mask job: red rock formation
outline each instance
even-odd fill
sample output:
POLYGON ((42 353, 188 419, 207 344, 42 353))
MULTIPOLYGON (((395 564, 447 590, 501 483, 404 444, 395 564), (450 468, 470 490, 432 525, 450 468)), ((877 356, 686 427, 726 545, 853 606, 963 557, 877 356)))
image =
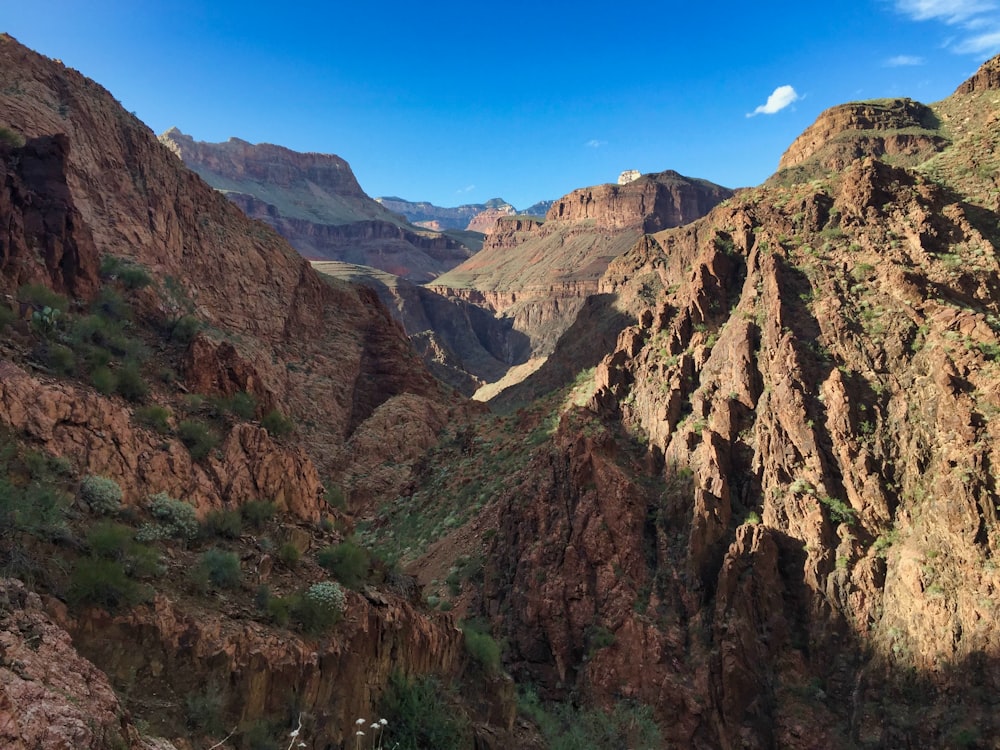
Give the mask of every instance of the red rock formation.
POLYGON ((103 672, 78 654, 68 634, 45 613, 39 595, 28 591, 18 580, 0 579, 0 744, 7 750, 32 750, 39 748, 66 750, 104 750, 109 747, 140 748, 146 747, 103 672))
POLYGON ((224 143, 201 143, 173 128, 160 138, 182 161, 250 215, 271 225, 305 257, 365 264, 420 282, 429 280, 469 258, 471 251, 450 237, 413 227, 364 193, 346 161, 332 154, 302 153, 270 144, 253 144, 234 138, 224 143))

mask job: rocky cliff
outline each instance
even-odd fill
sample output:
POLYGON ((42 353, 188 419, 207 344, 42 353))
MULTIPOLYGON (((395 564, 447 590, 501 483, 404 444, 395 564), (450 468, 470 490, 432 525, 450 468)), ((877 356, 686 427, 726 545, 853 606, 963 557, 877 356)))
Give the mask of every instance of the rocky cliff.
MULTIPOLYGON (((1000 684, 1000 639, 993 610, 998 585, 997 444, 1000 383, 1000 217, 967 187, 969 158, 984 158, 979 187, 989 189, 996 164, 997 87, 989 82, 994 59, 953 97, 924 110, 945 123, 950 145, 913 168, 893 166, 869 154, 815 180, 748 190, 689 226, 656 233, 611 262, 599 289, 622 300, 636 317, 593 373, 591 390, 571 392, 553 405, 553 441, 537 451, 498 505, 479 608, 510 642, 509 668, 551 696, 579 695, 609 708, 623 698, 654 706, 669 746, 714 748, 991 747, 997 727, 992 695, 1000 684)), ((814 134, 852 108, 839 108, 820 117, 814 134)))
POLYGON ((362 190, 346 161, 334 155, 297 152, 272 144, 251 144, 234 137, 223 143, 198 142, 173 127, 159 138, 190 168, 252 216, 271 225, 307 258, 335 260, 365 264, 418 281, 427 281, 468 258, 473 253, 461 243, 438 232, 409 225, 395 213, 369 198, 362 190))
POLYGON ((671 171, 646 176, 625 186, 607 185, 577 190, 552 204, 544 222, 528 217, 500 217, 478 255, 436 280, 432 288, 445 295, 485 304, 499 315, 513 320, 513 329, 529 337, 532 357, 548 356, 581 309, 588 295, 597 293, 597 282, 613 258, 625 252, 643 233, 691 221, 728 196, 731 191, 701 180, 691 180, 671 171))
MULTIPOLYGON (((19 677, 4 688, 1 733, 15 747, 136 747, 145 742, 127 716, 130 710, 181 746, 210 746, 236 724, 239 742, 260 731, 287 733, 289 700, 308 721, 308 747, 340 742, 356 714, 374 715, 394 673, 409 681, 431 673, 449 682, 462 679, 468 664, 450 617, 428 616, 409 602, 414 593, 405 576, 394 574, 392 587, 344 596, 341 623, 322 637, 310 625, 308 585, 329 579, 316 560, 318 550, 344 542, 351 528, 343 509, 381 500, 411 480, 410 465, 464 409, 425 369, 373 290, 322 277, 273 230, 250 219, 183 164, 97 83, 0 35, 0 78, 2 254, 0 264, 0 554, 4 571, 22 576, 47 593, 42 616, 36 599, 8 587, 3 602, 3 667, 19 677), (57 677, 17 658, 21 625, 27 647, 67 672, 57 677), (120 699, 75 655, 60 627, 111 679, 120 699), (89 497, 81 487, 96 476, 110 478, 116 493, 89 497), (231 576, 225 585, 208 567, 210 559, 227 561, 231 576), (253 535, 242 531, 251 508, 258 508, 253 535)), ((479 708, 456 707, 460 714, 482 717, 511 704, 509 690, 471 688, 479 708)), ((332 161, 314 179, 327 185, 342 171, 332 161)), ((502 738, 510 719, 488 730, 502 738)))

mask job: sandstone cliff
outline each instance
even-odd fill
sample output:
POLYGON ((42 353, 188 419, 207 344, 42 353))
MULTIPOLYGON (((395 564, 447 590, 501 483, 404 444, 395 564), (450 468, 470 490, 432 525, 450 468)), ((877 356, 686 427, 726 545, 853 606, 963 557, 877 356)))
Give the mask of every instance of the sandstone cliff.
POLYGON ((414 227, 364 193, 346 161, 334 155, 298 152, 271 144, 251 144, 234 137, 223 143, 198 142, 173 127, 159 138, 187 165, 251 216, 270 224, 305 257, 366 264, 417 281, 427 281, 467 259, 472 253, 467 247, 442 233, 414 227))
MULTIPOLYGON (((991 183, 996 158, 996 90, 975 83, 929 109, 936 119, 963 124, 948 131, 951 146, 916 169, 893 166, 868 155, 815 180, 748 190, 689 226, 656 233, 613 261, 599 284, 602 292, 617 295, 636 317, 594 372, 590 403, 571 394, 554 409, 559 422, 551 444, 538 449, 498 506, 480 607, 511 644, 509 668, 552 696, 581 695, 608 707, 623 696, 655 707, 670 747, 991 747, 997 727, 991 696, 1000 684, 1000 639, 993 610, 1000 579, 992 562, 1000 535, 996 471, 1000 380, 1000 217, 976 194, 963 194, 970 154, 987 159, 979 185, 991 183)), ((989 81, 994 59, 972 81, 989 81)))

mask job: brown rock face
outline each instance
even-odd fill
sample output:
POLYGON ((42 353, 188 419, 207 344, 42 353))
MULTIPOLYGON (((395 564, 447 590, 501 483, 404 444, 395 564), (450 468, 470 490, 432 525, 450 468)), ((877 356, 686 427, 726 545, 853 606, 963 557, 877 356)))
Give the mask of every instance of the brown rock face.
POLYGON ((964 95, 991 90, 1000 90, 1000 56, 996 56, 982 65, 976 74, 959 86, 955 93, 957 95, 964 95))
POLYGON ((572 689, 606 706, 623 695, 655 707, 669 746, 824 748, 950 746, 995 724, 989 694, 1000 684, 1000 630, 985 609, 1000 583, 992 558, 1000 538, 996 489, 1000 331, 1000 258, 996 246, 997 212, 953 200, 952 172, 937 172, 946 190, 915 172, 869 158, 853 162, 824 189, 811 182, 746 191, 693 224, 655 234, 612 262, 599 287, 637 312, 597 369, 591 410, 567 410, 552 447, 540 451, 502 506, 483 607, 511 642, 511 668, 556 695, 572 689), (640 453, 611 436, 622 427, 640 443, 640 453))
POLYGON ((251 216, 270 224, 306 258, 342 261, 367 265, 417 281, 427 281, 469 258, 472 251, 445 235, 412 226, 364 193, 346 161, 332 154, 302 153, 270 144, 253 144, 234 138, 224 143, 201 143, 173 128, 160 138, 182 161, 251 216))
POLYGON ((33 139, 20 148, 0 143, 0 158, 7 167, 4 184, 0 190, 0 215, 5 216, 5 236, 0 244, 0 288, 12 295, 22 284, 41 283, 61 293, 84 298, 89 297, 97 287, 99 258, 92 237, 74 204, 66 183, 68 141, 63 135, 33 139))
POLYGON ((732 194, 729 190, 705 181, 686 178, 675 172, 669 170, 661 173, 647 175, 624 185, 604 185, 576 190, 555 202, 546 214, 546 220, 579 221, 592 220, 599 229, 619 230, 628 227, 639 226, 645 234, 688 223, 704 215, 714 206, 732 194))
MULTIPOLYGON (((146 297, 150 315, 172 315, 178 298, 215 331, 214 340, 229 338, 242 361, 253 363, 255 387, 265 400, 293 418, 314 460, 328 474, 343 470, 344 454, 336 448, 378 405, 405 391, 439 400, 438 384, 416 363, 407 339, 371 291, 321 279, 298 254, 269 229, 254 222, 188 170, 135 119, 126 114, 106 91, 77 73, 31 52, 6 35, 0 38, 0 116, 28 138, 61 135, 67 145, 64 151, 65 192, 78 215, 67 209, 77 256, 89 255, 70 278, 82 294, 95 286, 97 259, 88 253, 109 254, 129 259, 145 267, 158 284, 156 293, 146 297), (178 292, 165 292, 168 280, 178 292)), ((41 278, 46 274, 38 260, 36 270, 16 270, 16 279, 41 278)), ((316 176, 330 181, 339 171, 333 162, 316 176)), ((30 184, 15 175, 7 184, 30 184)), ((215 383, 222 392, 233 386, 215 383)))
POLYGON ((867 155, 879 157, 906 157, 911 161, 923 158, 944 147, 948 141, 938 130, 938 119, 927 106, 909 99, 895 99, 844 104, 828 109, 789 146, 779 162, 779 172, 808 163, 816 162, 818 170, 840 170, 855 160, 867 155))
POLYGON ((644 233, 693 220, 733 193, 725 188, 669 171, 646 176, 624 186, 606 185, 578 190, 553 203, 544 223, 523 216, 498 219, 481 252, 435 281, 434 289, 447 296, 456 296, 476 304, 484 304, 497 313, 513 320, 513 328, 530 338, 532 356, 548 356, 583 306, 586 296, 597 293, 597 283, 611 261, 628 250, 644 233))
POLYGON ((7 750, 33 750, 37 748, 56 750, 104 750, 109 747, 146 748, 104 673, 77 653, 68 634, 45 613, 38 595, 27 591, 19 581, 0 578, 0 744, 7 750))

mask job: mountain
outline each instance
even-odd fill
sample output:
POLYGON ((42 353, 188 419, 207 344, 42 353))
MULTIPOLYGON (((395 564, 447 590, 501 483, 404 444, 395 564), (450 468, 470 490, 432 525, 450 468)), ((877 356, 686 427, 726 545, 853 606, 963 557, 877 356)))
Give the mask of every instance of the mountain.
POLYGON ((612 259, 627 251, 645 233, 695 220, 733 193, 728 189, 670 171, 649 175, 623 186, 609 184, 576 190, 553 203, 543 221, 530 217, 514 216, 499 219, 479 254, 435 280, 431 287, 440 293, 482 304, 499 316, 513 318, 513 328, 529 338, 533 357, 544 357, 550 354, 589 296, 598 292, 598 281, 612 259))
MULTIPOLYGON (((313 745, 342 744, 359 715, 375 716, 385 697, 459 682, 467 667, 461 634, 448 617, 421 606, 410 577, 364 552, 351 584, 335 585, 316 559, 320 549, 347 549, 354 509, 376 491, 392 497, 411 480, 402 468, 433 443, 445 425, 465 421, 468 408, 434 381, 373 291, 322 277, 272 229, 251 219, 184 165, 101 86, 3 35, 0 39, 0 300, 0 552, 5 578, 0 621, 4 652, 19 659, 0 663, 0 744, 5 747, 152 748, 210 746, 230 732, 241 743, 285 740, 295 722, 313 745)), ((511 695, 483 685, 466 689, 485 713, 461 709, 465 730, 492 710, 499 718, 491 736, 506 737, 511 695)))
POLYGON ((666 226, 697 185, 670 174, 572 193, 552 206, 545 222, 511 216, 486 250, 491 288, 464 287, 467 303, 518 305, 517 274, 500 263, 502 244, 524 277, 578 283, 581 300, 541 366, 520 383, 520 407, 498 413, 446 391, 433 380, 374 290, 319 276, 274 231, 248 218, 183 165, 97 84, 0 36, 0 496, 0 643, 0 744, 11 747, 138 748, 310 746, 358 746, 357 717, 385 716, 388 724, 365 728, 392 746, 472 748, 992 748, 999 729, 1000 633, 996 618, 1000 537, 1000 56, 940 102, 864 101, 823 112, 767 183, 731 195, 681 226, 666 226), (520 250, 548 232, 569 244, 587 231, 594 237, 562 261, 520 250))
POLYGON ((159 137, 185 164, 251 216, 271 225, 307 258, 337 260, 375 267, 417 281, 427 281, 471 256, 472 251, 460 241, 438 232, 413 226, 363 193, 347 162, 334 155, 296 152, 270 144, 252 144, 234 137, 223 143, 201 143, 173 128, 159 137))
POLYGON ((380 197, 375 200, 389 210, 403 216, 413 224, 441 231, 449 229, 460 230, 471 230, 485 233, 481 227, 482 221, 476 218, 488 211, 492 216, 506 215, 516 213, 514 207, 499 197, 480 204, 467 204, 451 208, 443 208, 427 202, 412 202, 396 197, 380 197))
MULTIPOLYGON (((492 455, 511 456, 506 430, 539 446, 523 466, 472 473, 474 483, 501 471, 508 489, 478 520, 490 537, 476 552, 484 562, 477 582, 461 594, 509 645, 504 662, 518 682, 528 682, 544 698, 630 710, 647 705, 663 731, 662 746, 699 748, 990 747, 998 729, 993 696, 1000 685, 1000 633, 996 619, 1000 405, 1000 56, 940 103, 864 102, 829 109, 793 145, 773 181, 737 194, 687 226, 656 231, 610 262, 597 284, 634 318, 593 370, 578 371, 575 382, 507 417, 507 428, 468 436, 492 455)), ((429 550, 417 567, 430 579, 455 534, 429 550)), ((456 469, 469 482, 471 459, 456 469)))

